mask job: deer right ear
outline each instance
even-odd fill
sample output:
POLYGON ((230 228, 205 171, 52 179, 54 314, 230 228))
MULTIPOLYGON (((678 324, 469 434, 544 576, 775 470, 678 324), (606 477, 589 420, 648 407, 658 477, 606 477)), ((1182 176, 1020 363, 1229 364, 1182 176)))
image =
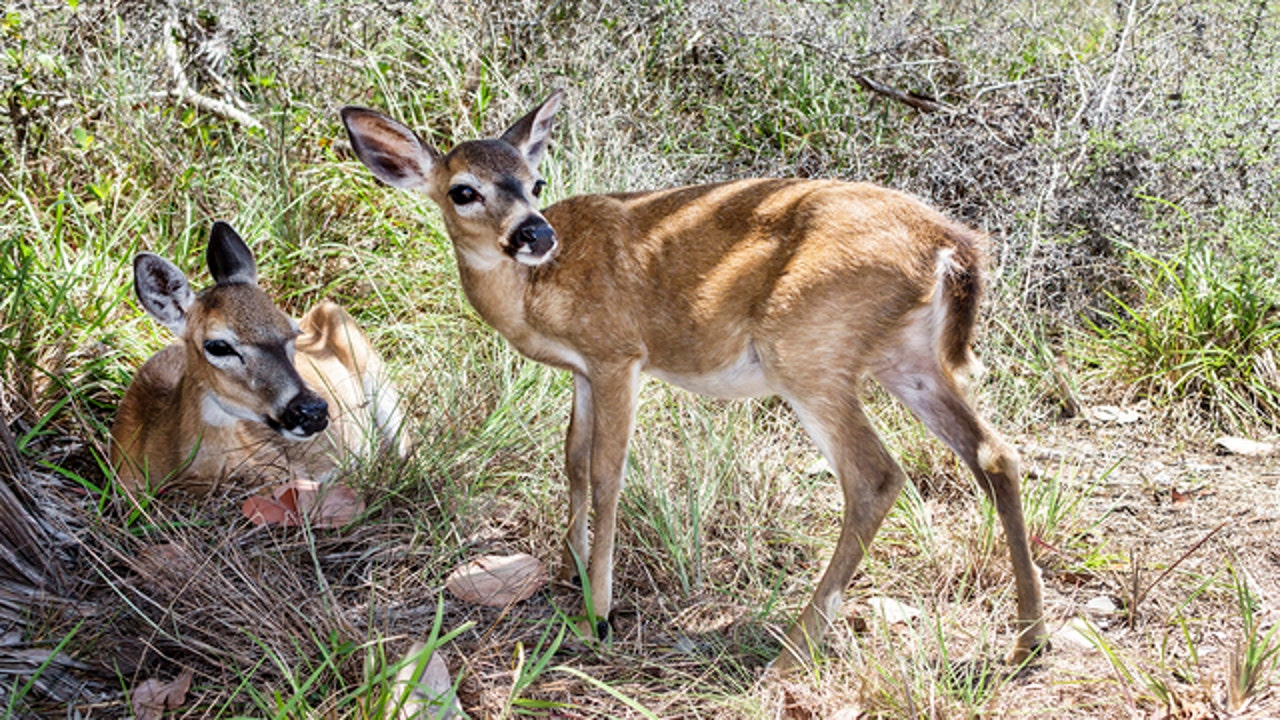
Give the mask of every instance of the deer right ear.
POLYGON ((422 142, 412 130, 403 124, 370 109, 350 106, 341 109, 340 114, 354 152, 361 161, 377 178, 394 187, 412 190, 422 190, 427 187, 432 167, 440 157, 439 152, 422 142))
POLYGON ((152 253, 144 252, 135 256, 134 264, 136 296, 146 312, 181 338, 185 331, 187 314, 195 299, 187 278, 173 263, 152 253))

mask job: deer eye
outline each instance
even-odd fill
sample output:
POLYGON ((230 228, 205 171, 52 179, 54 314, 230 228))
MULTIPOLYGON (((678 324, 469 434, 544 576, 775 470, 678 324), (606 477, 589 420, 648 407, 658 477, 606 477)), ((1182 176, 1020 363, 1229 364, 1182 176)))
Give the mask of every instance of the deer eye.
POLYGON ((531 191, 534 198, 540 197, 543 190, 546 186, 546 181, 539 179, 535 181, 531 191))
POLYGON ((211 356, 216 357, 223 357, 238 356, 238 354, 230 344, 222 340, 208 340, 203 345, 204 350, 211 356))
POLYGON ((470 186, 464 185, 455 185, 448 191, 448 195, 454 204, 459 206, 469 204, 480 199, 479 193, 475 189, 470 186))

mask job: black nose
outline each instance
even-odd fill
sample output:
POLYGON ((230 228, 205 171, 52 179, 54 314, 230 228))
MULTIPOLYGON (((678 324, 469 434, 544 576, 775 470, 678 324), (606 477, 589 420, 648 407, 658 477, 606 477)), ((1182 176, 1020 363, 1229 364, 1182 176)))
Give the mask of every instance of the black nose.
POLYGON ((297 394, 288 404, 281 417, 281 424, 284 428, 307 435, 318 433, 326 428, 328 423, 328 404, 324 399, 308 391, 297 394))
POLYGON ((508 247, 508 253, 514 256, 524 248, 528 247, 528 252, 534 256, 541 256, 553 248, 556 241, 556 235, 553 228, 546 221, 539 217, 530 217, 520 224, 513 232, 511 241, 508 247))

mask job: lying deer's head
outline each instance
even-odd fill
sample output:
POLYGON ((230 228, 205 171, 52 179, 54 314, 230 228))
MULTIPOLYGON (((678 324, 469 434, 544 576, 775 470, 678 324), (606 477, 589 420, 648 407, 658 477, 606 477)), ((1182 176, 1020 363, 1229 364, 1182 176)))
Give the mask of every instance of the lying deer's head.
POLYGON ((215 222, 207 250, 207 263, 216 284, 194 295, 186 277, 173 263, 152 253, 139 253, 134 261, 136 295, 146 311, 182 339, 186 348, 182 382, 192 383, 205 393, 200 407, 203 419, 211 425, 223 426, 242 420, 265 424, 288 439, 303 440, 325 429, 328 423, 328 404, 305 384, 294 366, 295 340, 299 333, 297 325, 276 307, 268 295, 258 286, 255 259, 246 244, 228 224, 215 222))
POLYGON ((373 110, 347 106, 340 112, 356 155, 379 179, 395 187, 425 192, 441 208, 450 237, 463 258, 477 267, 490 267, 508 257, 528 266, 538 266, 553 259, 558 242, 554 231, 537 209, 536 202, 545 184, 536 170, 545 152, 551 123, 565 93, 556 90, 536 109, 514 123, 500 138, 463 142, 444 155, 423 141, 408 127, 373 110))

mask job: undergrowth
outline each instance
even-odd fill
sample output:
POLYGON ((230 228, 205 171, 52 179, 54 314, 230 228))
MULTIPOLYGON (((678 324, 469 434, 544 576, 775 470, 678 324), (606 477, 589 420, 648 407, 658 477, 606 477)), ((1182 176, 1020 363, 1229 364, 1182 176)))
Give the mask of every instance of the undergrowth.
POLYGON ((1129 256, 1138 290, 1130 300, 1111 295, 1112 306, 1089 325, 1098 341, 1089 348, 1097 351, 1094 360, 1105 375, 1130 385, 1130 392, 1168 404, 1183 402, 1225 428, 1246 430, 1253 427, 1275 428, 1280 414, 1280 286, 1273 275, 1252 258, 1234 258, 1208 242, 1191 239, 1172 255, 1160 256, 1133 250, 1129 256))

